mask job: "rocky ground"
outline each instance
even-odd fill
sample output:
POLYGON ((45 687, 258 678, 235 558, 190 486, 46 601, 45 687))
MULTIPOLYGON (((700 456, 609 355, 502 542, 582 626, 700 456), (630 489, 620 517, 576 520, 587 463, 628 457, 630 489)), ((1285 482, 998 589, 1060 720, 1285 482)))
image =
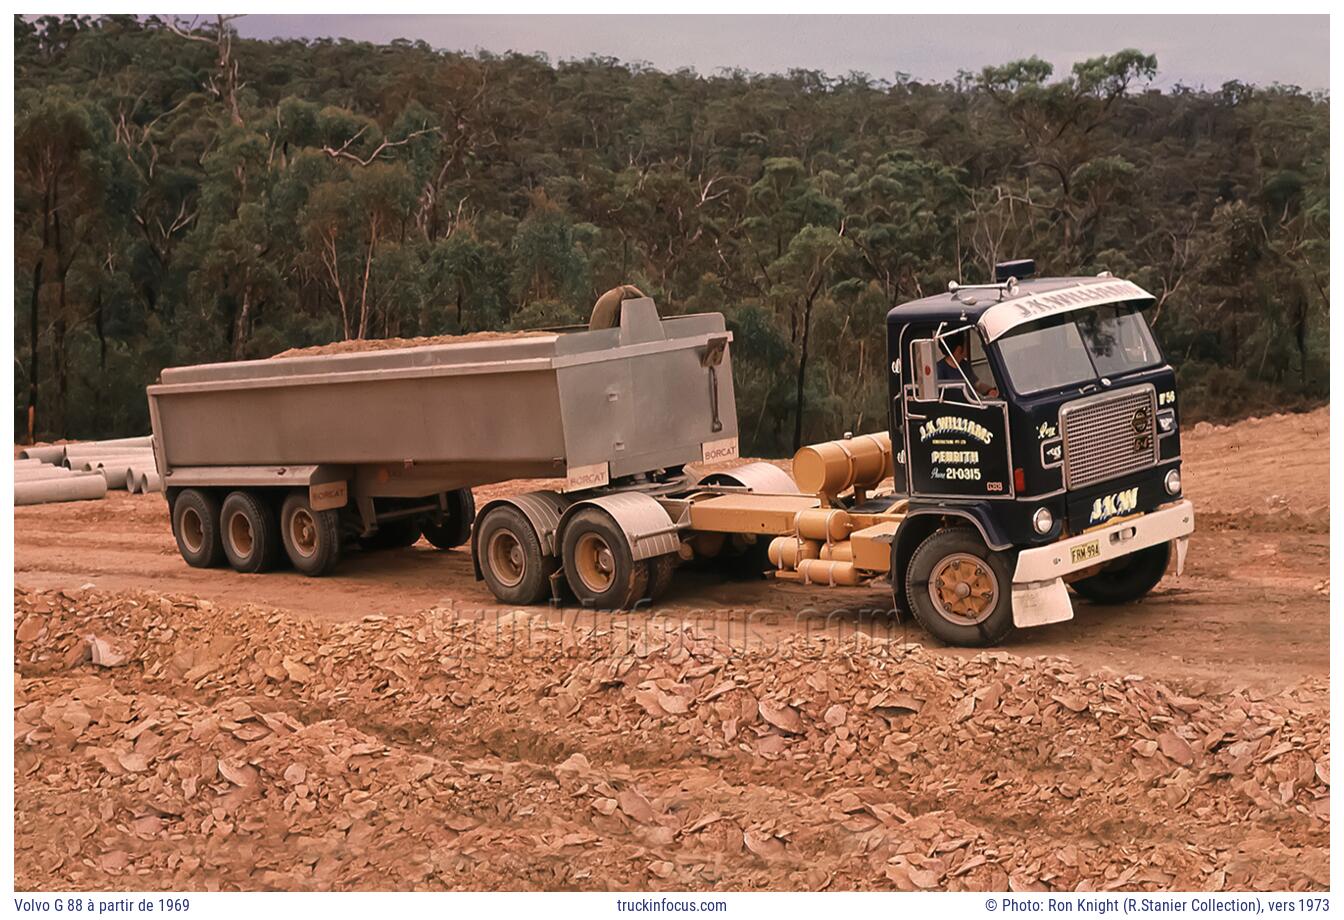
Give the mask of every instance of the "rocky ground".
POLYGON ((1323 411, 1192 431, 1186 439, 1186 485, 1201 514, 1187 575, 1168 578, 1149 601, 1126 608, 1080 608, 1075 622, 1020 633, 1006 649, 980 653, 940 648, 916 628, 893 622, 880 587, 830 592, 768 582, 721 583, 701 574, 680 579, 667 606, 613 620, 562 609, 500 610, 471 578, 465 553, 415 548, 350 560, 332 579, 190 570, 175 556, 161 496, 16 510, 15 883, 17 889, 1016 889, 1321 889, 1328 886, 1328 413, 1323 411))

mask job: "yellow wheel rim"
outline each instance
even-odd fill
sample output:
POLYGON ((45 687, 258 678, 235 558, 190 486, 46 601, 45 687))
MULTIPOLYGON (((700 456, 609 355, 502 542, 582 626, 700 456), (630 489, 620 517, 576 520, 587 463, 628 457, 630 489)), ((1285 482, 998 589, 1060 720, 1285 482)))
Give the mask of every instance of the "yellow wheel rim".
POLYGON ((988 618, 996 608, 999 598, 999 586, 997 577, 986 561, 969 553, 954 553, 945 557, 936 564, 930 576, 928 585, 930 597, 936 611, 949 622, 957 625, 974 626, 988 618))

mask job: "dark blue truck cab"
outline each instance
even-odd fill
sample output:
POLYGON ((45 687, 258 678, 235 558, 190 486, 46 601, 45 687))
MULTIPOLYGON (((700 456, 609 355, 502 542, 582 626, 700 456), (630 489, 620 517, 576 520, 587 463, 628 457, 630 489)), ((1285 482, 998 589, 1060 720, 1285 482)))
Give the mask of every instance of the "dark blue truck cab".
POLYGON ((1179 410, 1174 371, 1163 357, 1143 315, 1155 298, 1134 283, 1108 275, 1031 279, 1030 260, 998 265, 996 284, 949 287, 948 292, 895 307, 887 316, 890 405, 895 487, 910 499, 906 518, 892 543, 892 578, 897 608, 914 614, 929 631, 954 644, 994 645, 1012 628, 1067 620, 1074 614, 1067 586, 1094 603, 1123 603, 1142 597, 1164 576, 1173 555, 1179 572, 1194 524, 1193 507, 1182 496, 1179 410))

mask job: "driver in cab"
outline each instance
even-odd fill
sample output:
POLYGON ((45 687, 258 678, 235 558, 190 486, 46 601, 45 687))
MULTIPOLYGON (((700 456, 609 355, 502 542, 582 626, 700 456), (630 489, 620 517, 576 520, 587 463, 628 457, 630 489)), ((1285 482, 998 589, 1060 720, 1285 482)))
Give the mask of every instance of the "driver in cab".
POLYGON ((968 351, 965 334, 950 341, 950 352, 946 352, 937 365, 937 378, 940 383, 969 383, 980 396, 988 398, 997 398, 1000 392, 994 384, 980 381, 975 374, 971 364, 967 359, 968 351))

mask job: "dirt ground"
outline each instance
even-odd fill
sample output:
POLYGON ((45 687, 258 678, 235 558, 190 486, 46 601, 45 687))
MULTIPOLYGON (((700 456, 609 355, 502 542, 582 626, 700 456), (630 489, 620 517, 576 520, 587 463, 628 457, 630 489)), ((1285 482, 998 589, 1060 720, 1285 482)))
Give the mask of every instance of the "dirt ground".
MULTIPOLYGON (((349 558, 328 578, 189 569, 176 553, 162 497, 112 494, 106 501, 16 508, 16 886, 20 888, 721 888, 1316 889, 1328 886, 1328 409, 1187 431, 1184 474, 1198 522, 1184 576, 1170 575, 1144 603, 1110 609, 1078 603, 1075 621, 1022 632, 992 654, 943 648, 914 625, 895 622, 885 588, 829 589, 683 573, 660 606, 611 621, 564 609, 502 610, 472 574, 468 553, 416 547, 349 558)), ((476 491, 478 502, 531 484, 512 483, 476 491)))

